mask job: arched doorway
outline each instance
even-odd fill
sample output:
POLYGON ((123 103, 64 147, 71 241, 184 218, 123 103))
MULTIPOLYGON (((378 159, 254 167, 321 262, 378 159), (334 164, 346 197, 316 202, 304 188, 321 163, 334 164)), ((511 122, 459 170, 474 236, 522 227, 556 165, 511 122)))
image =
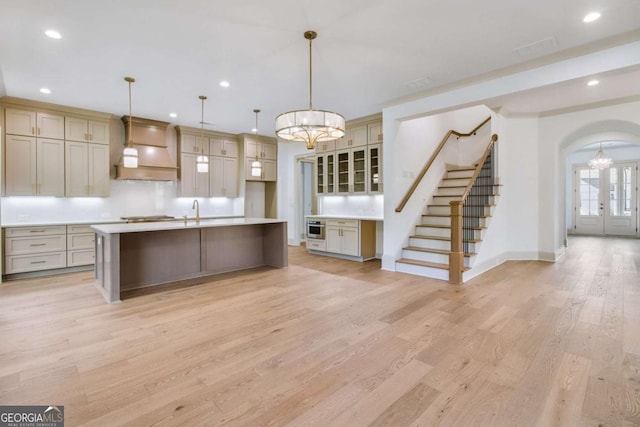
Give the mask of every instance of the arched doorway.
POLYGON ((640 198, 638 193, 639 181, 638 171, 640 164, 640 133, 635 132, 637 125, 628 122, 608 121, 593 124, 581 129, 580 134, 567 144, 566 155, 567 169, 567 190, 566 211, 569 233, 576 234, 630 236, 639 236, 639 223, 638 210, 640 198), (601 146, 606 156, 614 161, 611 166, 600 170, 589 167, 588 162, 595 156, 601 146))

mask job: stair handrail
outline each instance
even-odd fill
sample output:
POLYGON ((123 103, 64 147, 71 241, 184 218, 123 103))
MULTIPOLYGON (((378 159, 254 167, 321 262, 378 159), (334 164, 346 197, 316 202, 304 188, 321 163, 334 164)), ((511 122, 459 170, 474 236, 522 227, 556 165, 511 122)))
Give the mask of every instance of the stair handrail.
POLYGON ((463 213, 463 206, 481 171, 494 145, 498 139, 498 134, 493 134, 487 147, 477 164, 473 174, 460 200, 455 200, 450 202, 451 246, 449 257, 449 282, 453 284, 462 284, 462 275, 464 267, 464 257, 462 237, 462 233, 463 223, 462 219, 463 213))
POLYGON ((452 129, 447 132, 430 158, 414 181, 412 185, 409 189, 400 203, 394 211, 400 213, 404 208, 431 166, 441 151, 448 140, 452 135, 456 135, 458 137, 468 137, 475 134, 479 129, 491 120, 491 117, 488 117, 468 133, 462 133, 452 129))

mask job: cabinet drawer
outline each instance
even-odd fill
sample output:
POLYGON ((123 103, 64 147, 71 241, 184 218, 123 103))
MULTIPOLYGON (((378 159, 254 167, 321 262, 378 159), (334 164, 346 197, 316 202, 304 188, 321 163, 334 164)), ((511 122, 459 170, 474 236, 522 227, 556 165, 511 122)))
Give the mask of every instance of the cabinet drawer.
POLYGON ((91 233, 93 233, 93 230, 92 230, 90 225, 68 225, 67 228, 67 233, 70 234, 91 233))
POLYGON ((13 227, 5 228, 5 237, 30 237, 46 235, 55 235, 59 234, 64 235, 66 234, 66 226, 62 225, 63 226, 53 226, 31 227, 13 227))
POLYGON ((84 234, 73 234, 67 235, 67 250, 90 249, 94 249, 95 235, 94 233, 86 233, 84 234))
POLYGON ((306 246, 308 250, 311 250, 326 251, 326 240, 307 239, 306 246))
POLYGON ((327 219, 326 223, 328 227, 329 226, 348 227, 358 227, 359 225, 359 220, 336 219, 327 219))
POLYGON ((42 270, 61 268, 66 267, 66 252, 56 252, 37 255, 13 256, 9 256, 5 257, 5 274, 9 274, 42 270))
POLYGON ((95 264, 95 250, 91 249, 92 250, 75 250, 67 252, 67 266, 69 267, 87 265, 95 264))
POLYGON ((23 237, 17 238, 5 238, 5 255, 18 255, 36 253, 59 251, 63 251, 66 250, 66 235, 58 235, 54 236, 23 237))

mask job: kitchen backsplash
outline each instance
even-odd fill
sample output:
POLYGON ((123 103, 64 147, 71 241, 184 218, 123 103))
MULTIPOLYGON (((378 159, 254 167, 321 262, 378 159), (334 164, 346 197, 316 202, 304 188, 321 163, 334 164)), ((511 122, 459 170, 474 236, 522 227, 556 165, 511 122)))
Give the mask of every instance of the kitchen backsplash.
MULTIPOLYGON (((191 209, 194 198, 177 197, 177 182, 125 181, 111 180, 110 198, 66 198, 44 197, 3 197, 0 203, 2 223, 27 223, 53 221, 115 219, 125 216, 150 215, 164 214, 177 217, 185 215, 194 216, 196 212, 191 209)), ((230 216, 235 215, 244 216, 244 198, 198 198, 200 205, 200 213, 201 217, 212 216, 230 216)))
POLYGON ((351 196, 324 196, 318 198, 318 214, 327 215, 357 215, 377 217, 383 217, 384 213, 384 195, 353 195, 351 196))

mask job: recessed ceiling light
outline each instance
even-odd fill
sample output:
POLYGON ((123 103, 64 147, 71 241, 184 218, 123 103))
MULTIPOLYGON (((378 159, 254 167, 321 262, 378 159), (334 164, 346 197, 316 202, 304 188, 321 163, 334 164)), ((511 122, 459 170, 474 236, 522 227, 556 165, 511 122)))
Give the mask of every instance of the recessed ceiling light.
POLYGON ((40 89, 40 92, 44 94, 51 94, 51 90, 47 88, 44 87, 40 89))
POLYGON ((583 18, 583 22, 588 23, 598 20, 601 16, 602 15, 598 12, 590 12, 583 18))
POLYGON ((224 80, 220 82, 220 86, 226 88, 230 86, 230 83, 228 81, 224 80))
POLYGON ((252 128, 252 132, 255 133, 257 133, 258 129, 257 131, 257 128, 252 128))
POLYGON ((599 84, 599 81, 594 79, 595 80, 591 80, 586 84, 589 86, 595 86, 599 84))
POLYGON ((177 116, 177 114, 175 113, 171 113, 168 115, 172 118, 176 118, 177 116))
POLYGON ((45 31, 45 35, 46 35, 51 38, 56 39, 61 39, 61 35, 58 31, 51 29, 45 31))

